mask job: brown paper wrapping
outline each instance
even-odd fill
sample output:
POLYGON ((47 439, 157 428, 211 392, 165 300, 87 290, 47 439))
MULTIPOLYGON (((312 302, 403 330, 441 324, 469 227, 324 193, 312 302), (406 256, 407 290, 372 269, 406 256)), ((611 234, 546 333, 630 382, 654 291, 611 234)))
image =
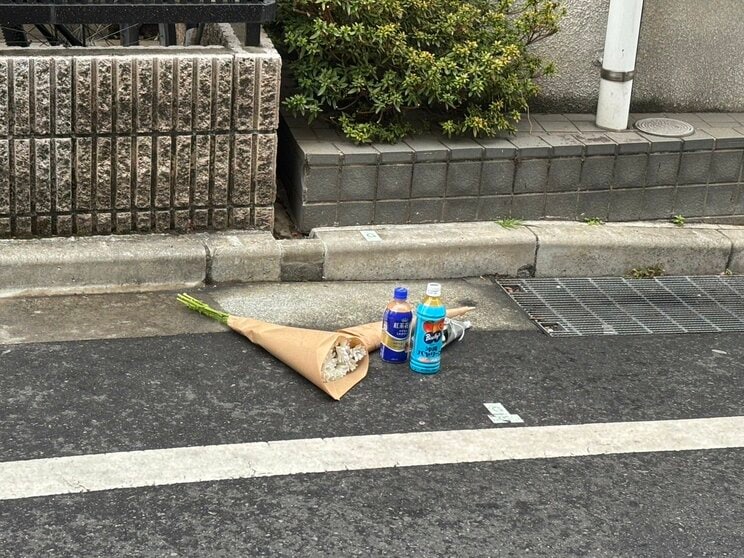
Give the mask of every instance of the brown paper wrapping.
POLYGON ((245 336, 254 343, 260 346, 300 374, 334 399, 338 400, 355 385, 366 376, 369 365, 369 355, 365 355, 355 370, 342 378, 331 382, 324 382, 322 375, 323 364, 332 349, 346 337, 352 347, 362 343, 366 345, 366 341, 352 333, 334 332, 284 326, 243 317, 230 316, 227 323, 229 327, 245 336))
MULTIPOLYGON (((356 337, 362 341, 367 349, 368 353, 372 352, 380 348, 382 341, 382 322, 378 321, 339 330, 340 333, 356 337)), ((457 307, 455 308, 447 309, 447 317, 451 318, 460 316, 475 309, 475 307, 457 307)))

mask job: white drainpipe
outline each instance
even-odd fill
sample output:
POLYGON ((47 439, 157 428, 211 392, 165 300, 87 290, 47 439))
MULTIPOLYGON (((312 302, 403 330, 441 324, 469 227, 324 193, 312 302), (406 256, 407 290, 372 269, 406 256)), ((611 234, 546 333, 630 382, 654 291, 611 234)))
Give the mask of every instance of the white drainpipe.
POLYGON ((643 0, 611 0, 609 10, 596 117, 596 126, 611 130, 623 130, 627 128, 629 115, 633 80, 643 4, 643 0))

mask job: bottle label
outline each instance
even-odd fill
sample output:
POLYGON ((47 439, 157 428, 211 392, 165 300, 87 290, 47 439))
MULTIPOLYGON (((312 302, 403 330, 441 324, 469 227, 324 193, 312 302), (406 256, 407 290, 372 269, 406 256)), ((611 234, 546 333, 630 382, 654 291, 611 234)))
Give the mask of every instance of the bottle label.
POLYGON ((424 321, 420 324, 423 344, 417 344, 415 358, 420 361, 434 363, 440 360, 443 337, 443 332, 445 323, 444 319, 432 321, 424 321))
POLYGON ((381 354, 383 359, 396 361, 405 362, 406 358, 406 351, 412 318, 412 312, 397 312, 386 310, 383 317, 383 328, 381 354))
POLYGON ((417 320, 411 343, 412 347, 410 357, 410 367, 412 371, 427 374, 432 374, 439 371, 441 363, 441 352, 443 343, 446 311, 438 297, 427 296, 416 309, 417 320))

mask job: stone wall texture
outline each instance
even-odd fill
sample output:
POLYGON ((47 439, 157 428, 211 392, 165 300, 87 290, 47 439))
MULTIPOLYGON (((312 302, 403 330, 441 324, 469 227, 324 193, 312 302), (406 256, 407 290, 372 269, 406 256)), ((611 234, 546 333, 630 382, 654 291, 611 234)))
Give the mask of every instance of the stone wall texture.
POLYGON ((227 26, 211 26, 204 38, 220 46, 160 49, 34 49, 0 52, 0 237, 59 236, 144 232, 188 231, 256 228, 269 229, 273 226, 280 72, 280 58, 266 38, 262 48, 242 49, 227 26))

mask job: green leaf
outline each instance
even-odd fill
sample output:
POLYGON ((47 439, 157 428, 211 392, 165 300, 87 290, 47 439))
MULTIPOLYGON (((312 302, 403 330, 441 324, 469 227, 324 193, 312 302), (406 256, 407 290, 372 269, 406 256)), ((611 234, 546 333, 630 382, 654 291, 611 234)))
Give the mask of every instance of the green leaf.
POLYGON ((283 102, 289 111, 312 118, 322 112, 335 121, 346 135, 355 142, 395 141, 414 130, 422 120, 438 122, 445 134, 483 136, 511 130, 538 91, 537 79, 553 72, 552 64, 539 58, 527 46, 556 32, 564 10, 560 2, 542 0, 278 0, 279 16, 269 29, 296 83, 296 90, 283 102))

